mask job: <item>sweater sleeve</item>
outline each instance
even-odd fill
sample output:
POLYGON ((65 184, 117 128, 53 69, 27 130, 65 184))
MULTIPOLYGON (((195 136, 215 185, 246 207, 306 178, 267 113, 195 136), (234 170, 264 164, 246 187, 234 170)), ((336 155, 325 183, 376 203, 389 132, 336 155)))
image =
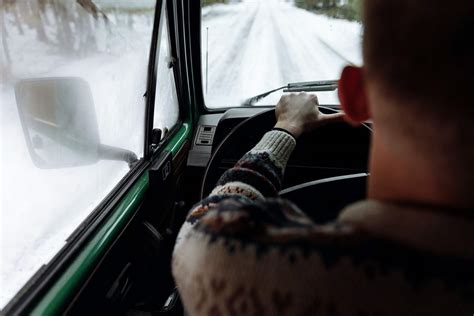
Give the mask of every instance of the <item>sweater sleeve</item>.
POLYGON ((223 174, 210 196, 211 200, 215 195, 243 195, 253 200, 276 196, 281 188, 283 174, 288 160, 296 144, 296 140, 288 133, 278 130, 272 130, 264 135, 260 142, 250 151, 241 158, 234 167, 223 174))
POLYGON ((296 145, 296 139, 288 133, 280 130, 273 130, 266 133, 257 145, 247 153, 237 162, 235 166, 224 173, 218 181, 216 186, 209 196, 195 205, 189 213, 186 221, 182 227, 178 236, 177 244, 178 246, 182 236, 188 233, 198 221, 217 205, 227 200, 237 202, 250 202, 264 199, 270 197, 276 197, 281 188, 284 171, 289 158, 296 145))

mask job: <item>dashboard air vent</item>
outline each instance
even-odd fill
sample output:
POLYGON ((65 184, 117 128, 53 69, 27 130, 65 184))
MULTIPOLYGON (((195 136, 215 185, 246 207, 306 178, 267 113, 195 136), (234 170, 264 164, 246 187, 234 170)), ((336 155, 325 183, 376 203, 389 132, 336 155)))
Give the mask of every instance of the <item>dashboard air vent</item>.
POLYGON ((198 134, 196 138, 196 145, 208 146, 212 145, 215 132, 216 128, 215 126, 200 126, 198 132, 198 134))

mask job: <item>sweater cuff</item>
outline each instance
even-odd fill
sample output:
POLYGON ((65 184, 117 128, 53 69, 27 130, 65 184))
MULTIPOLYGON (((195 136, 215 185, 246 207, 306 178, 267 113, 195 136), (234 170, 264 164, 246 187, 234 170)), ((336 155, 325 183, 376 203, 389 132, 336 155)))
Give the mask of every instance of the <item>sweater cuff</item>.
POLYGON ((294 138, 296 142, 296 138, 292 133, 285 129, 281 128, 276 128, 276 127, 271 130, 276 131, 280 131, 288 134, 294 138))
POLYGON ((278 130, 273 130, 266 133, 261 140, 261 141, 249 152, 253 154, 264 153, 262 152, 268 153, 275 165, 283 170, 285 168, 290 156, 294 149, 296 145, 296 139, 287 132, 282 131, 278 130))

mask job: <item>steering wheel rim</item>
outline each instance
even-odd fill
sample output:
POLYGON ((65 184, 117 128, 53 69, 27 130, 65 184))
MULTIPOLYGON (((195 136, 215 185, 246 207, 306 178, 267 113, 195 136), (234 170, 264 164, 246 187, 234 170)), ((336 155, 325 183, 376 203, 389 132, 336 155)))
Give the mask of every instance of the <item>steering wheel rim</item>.
MULTIPOLYGON (((225 138, 224 138, 213 152, 205 171, 201 185, 200 198, 202 199, 210 194, 220 176, 216 169, 218 169, 218 163, 223 157, 224 148, 229 147, 232 142, 239 141, 243 134, 251 132, 253 137, 255 138, 255 142, 249 144, 244 151, 240 153, 240 158, 258 143, 265 133, 272 129, 276 123, 275 109, 270 109, 268 110, 257 114, 243 121, 233 128, 225 138), (243 129, 247 132, 242 133, 243 129)), ((319 106, 320 111, 326 114, 338 113, 338 111, 329 107, 319 106)), ((372 130, 367 124, 363 124, 360 128, 366 129, 369 134, 370 134, 372 130)), ((351 129, 355 128, 346 123, 341 123, 347 128, 351 129)))

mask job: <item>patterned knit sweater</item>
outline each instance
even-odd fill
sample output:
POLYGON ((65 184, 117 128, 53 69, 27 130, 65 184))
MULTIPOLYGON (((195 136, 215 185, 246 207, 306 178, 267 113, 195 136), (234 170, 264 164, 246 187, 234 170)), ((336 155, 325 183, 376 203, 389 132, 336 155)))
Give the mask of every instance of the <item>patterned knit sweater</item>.
POLYGON ((273 130, 267 133, 258 145, 222 176, 212 194, 193 208, 181 230, 175 247, 172 266, 175 279, 185 307, 189 315, 433 315, 474 315, 474 221, 469 217, 444 210, 385 204, 374 201, 362 201, 342 210, 337 221, 318 226, 292 203, 278 198, 285 166, 296 143, 295 139, 285 132, 273 130))

